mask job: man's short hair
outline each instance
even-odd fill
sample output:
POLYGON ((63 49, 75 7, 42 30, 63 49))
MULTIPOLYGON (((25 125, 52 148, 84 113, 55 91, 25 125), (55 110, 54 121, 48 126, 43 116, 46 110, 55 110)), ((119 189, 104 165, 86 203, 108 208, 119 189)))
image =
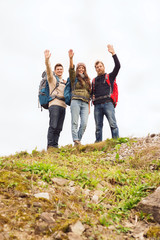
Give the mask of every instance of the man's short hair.
POLYGON ((96 67, 100 62, 104 67, 104 63, 103 62, 98 60, 98 61, 95 62, 95 69, 96 67))
POLYGON ((62 67, 63 69, 63 65, 61 63, 57 63, 54 68, 55 71, 57 67, 62 67))

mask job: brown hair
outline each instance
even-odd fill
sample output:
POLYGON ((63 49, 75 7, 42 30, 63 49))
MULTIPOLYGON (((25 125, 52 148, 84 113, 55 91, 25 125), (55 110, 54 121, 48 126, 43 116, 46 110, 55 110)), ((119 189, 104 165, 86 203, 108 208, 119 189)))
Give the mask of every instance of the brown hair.
POLYGON ((77 63, 76 72, 76 76, 78 79, 82 87, 84 85, 84 81, 89 87, 88 89, 90 93, 91 91, 91 86, 90 79, 87 73, 86 69, 86 65, 83 63, 79 63, 78 65, 77 63), (82 78, 80 74, 78 72, 78 68, 79 66, 83 66, 84 68, 84 78, 82 78))
POLYGON ((62 67, 63 69, 63 65, 61 63, 57 63, 54 68, 55 71, 57 67, 62 67))
POLYGON ((98 60, 98 61, 95 62, 95 69, 96 67, 100 62, 104 67, 104 63, 103 62, 98 60))

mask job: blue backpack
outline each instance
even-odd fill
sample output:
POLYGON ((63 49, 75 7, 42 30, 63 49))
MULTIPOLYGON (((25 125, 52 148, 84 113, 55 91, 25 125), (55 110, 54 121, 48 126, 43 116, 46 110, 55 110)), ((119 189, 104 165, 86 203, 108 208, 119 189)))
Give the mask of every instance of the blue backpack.
POLYGON ((52 96, 51 98, 51 96, 54 91, 59 85, 59 80, 58 75, 57 77, 53 71, 53 75, 56 77, 57 81, 55 88, 52 91, 50 95, 49 92, 49 86, 47 78, 47 74, 45 70, 42 74, 42 79, 39 86, 39 95, 38 93, 39 102, 41 106, 41 111, 43 106, 44 109, 48 109, 49 102, 53 100, 56 96, 52 96))
MULTIPOLYGON (((70 106, 71 102, 72 94, 72 90, 71 85, 70 78, 68 78, 66 84, 64 91, 64 93, 65 103, 70 106)), ((75 90, 75 86, 78 81, 77 77, 75 80, 74 88, 75 90)))

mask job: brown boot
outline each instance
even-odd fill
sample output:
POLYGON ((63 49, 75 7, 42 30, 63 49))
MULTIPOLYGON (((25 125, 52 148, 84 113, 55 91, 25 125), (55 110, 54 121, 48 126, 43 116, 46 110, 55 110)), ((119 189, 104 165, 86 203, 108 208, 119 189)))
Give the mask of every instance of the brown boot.
POLYGON ((79 140, 75 140, 74 142, 74 146, 82 145, 81 144, 79 140))

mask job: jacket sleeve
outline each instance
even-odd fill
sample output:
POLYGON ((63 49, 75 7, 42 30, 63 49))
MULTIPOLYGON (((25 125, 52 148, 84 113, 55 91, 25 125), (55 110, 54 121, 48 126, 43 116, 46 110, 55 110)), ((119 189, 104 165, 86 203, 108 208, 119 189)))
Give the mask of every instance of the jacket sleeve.
POLYGON ((69 76, 71 83, 71 87, 73 88, 75 81, 76 77, 75 66, 74 67, 69 69, 69 76))
POLYGON ((110 73, 109 74, 110 81, 113 83, 118 73, 121 66, 120 65, 119 59, 118 58, 116 54, 114 55, 113 56, 114 61, 115 65, 115 66, 112 72, 110 73))
POLYGON ((50 61, 48 60, 49 61, 45 61, 47 75, 47 79, 49 83, 53 83, 53 85, 56 85, 56 79, 53 75, 53 73, 51 67, 50 61))

